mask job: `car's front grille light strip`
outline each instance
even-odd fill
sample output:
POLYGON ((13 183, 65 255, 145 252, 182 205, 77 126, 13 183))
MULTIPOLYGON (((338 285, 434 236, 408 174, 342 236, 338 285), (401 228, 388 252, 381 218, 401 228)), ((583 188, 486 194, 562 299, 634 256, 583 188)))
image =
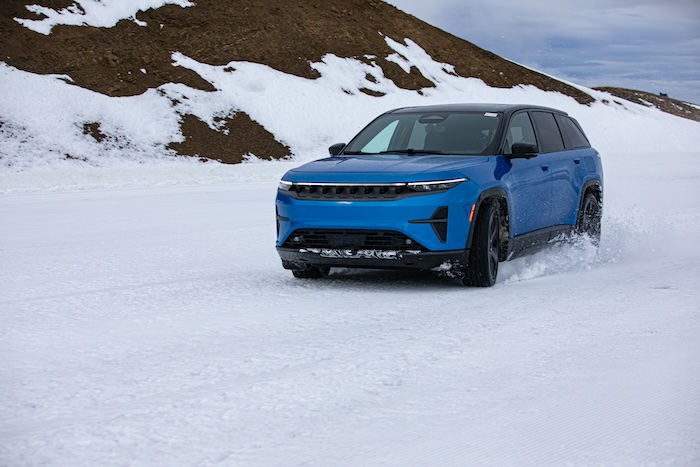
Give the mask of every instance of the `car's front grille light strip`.
POLYGON ((335 200, 387 200, 416 195, 444 191, 466 180, 465 178, 451 180, 418 182, 384 183, 372 183, 366 184, 346 183, 283 182, 286 193, 298 199, 335 200))

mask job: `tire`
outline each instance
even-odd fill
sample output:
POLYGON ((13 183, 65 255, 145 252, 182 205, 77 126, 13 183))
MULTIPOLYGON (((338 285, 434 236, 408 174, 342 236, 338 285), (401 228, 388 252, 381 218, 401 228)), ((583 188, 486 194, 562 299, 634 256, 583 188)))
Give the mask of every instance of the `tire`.
POLYGON ((292 273, 295 278, 308 279, 319 279, 327 276, 330 270, 330 267, 318 267, 312 266, 307 269, 302 270, 296 269, 292 270, 292 273))
POLYGON ((593 192, 590 191, 585 194, 579 215, 576 230, 578 234, 587 235, 596 246, 599 244, 601 235, 602 206, 598 196, 593 192))
POLYGON ((465 286, 480 287, 489 287, 495 284, 498 271, 500 238, 499 234, 500 230, 498 209, 491 203, 483 205, 479 213, 474 227, 472 244, 469 255, 469 264, 465 270, 462 281, 465 286))

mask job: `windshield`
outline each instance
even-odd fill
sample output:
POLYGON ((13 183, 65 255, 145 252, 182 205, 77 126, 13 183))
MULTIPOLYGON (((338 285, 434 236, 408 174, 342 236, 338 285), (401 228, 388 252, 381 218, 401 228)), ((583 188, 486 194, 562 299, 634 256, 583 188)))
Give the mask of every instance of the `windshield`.
POLYGON ((383 115, 374 121, 358 134, 345 148, 341 155, 392 153, 419 154, 472 155, 494 154, 495 137, 502 115, 495 112, 417 112, 415 113, 400 113, 383 115))

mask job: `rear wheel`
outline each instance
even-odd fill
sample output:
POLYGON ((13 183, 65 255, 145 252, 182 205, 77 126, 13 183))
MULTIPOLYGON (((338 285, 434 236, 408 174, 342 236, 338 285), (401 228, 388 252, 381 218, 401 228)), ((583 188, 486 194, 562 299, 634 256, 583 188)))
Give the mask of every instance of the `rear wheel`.
POLYGON ((589 191, 585 194, 577 225, 577 233, 587 235, 595 245, 598 245, 601 237, 601 227, 602 207, 598 196, 594 193, 589 191))
POLYGON ((330 270, 330 267, 321 267, 311 266, 307 269, 302 270, 298 269, 293 269, 292 272, 293 276, 297 278, 310 279, 318 279, 327 276, 330 270))
POLYGON ((482 205, 474 227, 472 245, 470 250, 469 263, 462 281, 465 286, 484 287, 489 287, 495 284, 499 265, 499 246, 500 242, 499 233, 499 214, 495 204, 482 205))

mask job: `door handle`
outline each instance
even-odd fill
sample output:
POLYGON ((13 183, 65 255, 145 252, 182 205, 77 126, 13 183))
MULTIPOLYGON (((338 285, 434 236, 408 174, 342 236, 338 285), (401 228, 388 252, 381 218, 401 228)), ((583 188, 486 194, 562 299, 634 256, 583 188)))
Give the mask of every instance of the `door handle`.
POLYGON ((575 164, 580 164, 581 160, 580 158, 577 158, 573 160, 575 164))
POLYGON ((549 170, 549 166, 547 165, 542 165, 541 167, 542 171, 546 172, 547 171, 549 170))

